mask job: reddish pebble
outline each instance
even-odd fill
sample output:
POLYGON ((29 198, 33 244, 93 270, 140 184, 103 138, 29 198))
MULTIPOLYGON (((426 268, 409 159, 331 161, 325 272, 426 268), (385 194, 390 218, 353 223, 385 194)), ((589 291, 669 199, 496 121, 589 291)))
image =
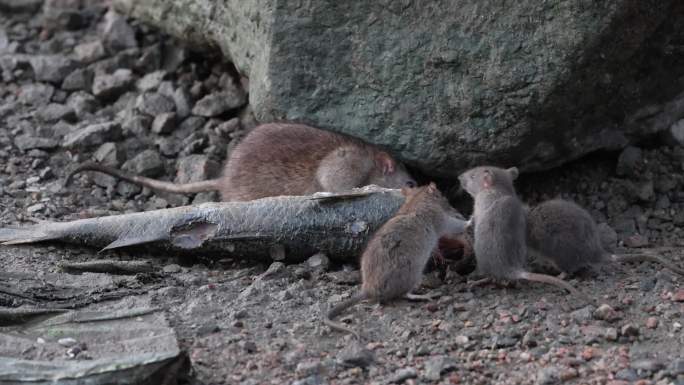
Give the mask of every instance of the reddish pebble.
POLYGON ((578 377, 578 372, 577 370, 573 368, 568 368, 570 369, 563 370, 560 375, 561 380, 565 381, 578 377))
POLYGON ((635 381, 634 385, 651 385, 652 383, 651 381, 647 380, 640 380, 636 382, 635 381))
POLYGON ((627 381, 617 380, 607 381, 607 385, 627 385, 631 384, 627 381))
POLYGON ((672 297, 673 301, 678 302, 684 302, 684 289, 680 289, 676 291, 672 297))
POLYGON ((449 383, 452 384, 460 384, 460 377, 458 374, 454 373, 449 376, 449 383))
POLYGON ((591 347, 587 347, 582 351, 581 356, 584 360, 588 361, 599 355, 599 353, 597 349, 591 347))
POLYGON ((439 306, 438 304, 434 302, 429 302, 425 307, 428 311, 433 313, 439 310, 439 306))
POLYGON ((646 327, 650 329, 654 329, 657 327, 658 323, 658 319, 655 317, 649 317, 646 321, 646 327))

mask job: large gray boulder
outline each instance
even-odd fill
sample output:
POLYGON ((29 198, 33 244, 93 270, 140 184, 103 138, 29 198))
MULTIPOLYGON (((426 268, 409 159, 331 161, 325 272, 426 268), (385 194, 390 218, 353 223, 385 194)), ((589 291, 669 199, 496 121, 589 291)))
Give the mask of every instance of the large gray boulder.
POLYGON ((295 120, 353 135, 390 149, 403 160, 434 176, 453 176, 467 166, 479 163, 517 164, 528 170, 549 168, 598 149, 618 149, 643 136, 666 130, 684 115, 684 85, 682 81, 684 53, 684 2, 673 0, 547 0, 502 1, 498 0, 362 1, 312 0, 113 0, 119 10, 149 22, 196 45, 220 49, 249 80, 249 101, 259 121, 295 120))

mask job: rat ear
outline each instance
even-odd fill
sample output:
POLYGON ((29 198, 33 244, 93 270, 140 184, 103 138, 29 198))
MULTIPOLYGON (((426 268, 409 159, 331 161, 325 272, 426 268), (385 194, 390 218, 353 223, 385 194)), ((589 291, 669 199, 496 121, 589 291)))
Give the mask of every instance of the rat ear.
POLYGON ((381 169, 384 175, 394 174, 396 167, 396 162, 388 153, 384 152, 378 152, 375 157, 376 166, 381 169))
POLYGON ((428 186, 427 185, 427 189, 429 193, 433 193, 437 191, 437 187, 435 183, 434 182, 430 182, 428 186))
POLYGON ((512 167, 508 169, 507 170, 513 180, 517 179, 517 178, 519 175, 519 171, 517 167, 512 167))

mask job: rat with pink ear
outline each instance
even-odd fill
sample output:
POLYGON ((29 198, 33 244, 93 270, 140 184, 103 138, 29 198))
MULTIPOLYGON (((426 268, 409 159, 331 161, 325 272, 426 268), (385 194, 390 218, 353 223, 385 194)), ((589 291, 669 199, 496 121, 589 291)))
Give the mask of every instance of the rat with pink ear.
POLYGON ((524 206, 517 196, 513 183, 518 175, 518 169, 514 167, 507 169, 490 166, 482 166, 468 170, 459 176, 460 185, 474 198, 474 212, 468 223, 474 227, 474 249, 478 273, 491 279, 524 280, 553 284, 584 300, 589 301, 587 297, 565 281, 553 276, 528 272, 525 268, 527 258, 526 229, 526 220, 524 206))
POLYGON ((230 153, 220 178, 192 183, 178 184, 129 174, 101 164, 85 163, 71 172, 67 179, 67 184, 72 176, 83 171, 99 171, 154 190, 175 193, 192 193, 208 191, 219 191, 223 201, 245 201, 272 196, 289 195, 307 195, 317 192, 339 192, 372 184, 388 188, 414 187, 416 183, 403 166, 388 153, 352 137, 300 124, 272 123, 256 126, 230 153))

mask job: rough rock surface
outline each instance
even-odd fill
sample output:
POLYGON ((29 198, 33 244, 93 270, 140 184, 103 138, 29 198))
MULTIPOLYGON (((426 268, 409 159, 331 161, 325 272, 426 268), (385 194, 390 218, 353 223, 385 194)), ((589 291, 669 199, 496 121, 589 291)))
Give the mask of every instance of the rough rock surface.
POLYGON ((386 146, 428 174, 453 176, 470 164, 489 162, 520 165, 526 169, 546 169, 598 149, 618 149, 639 137, 667 129, 684 114, 682 76, 684 68, 673 63, 684 61, 684 51, 674 49, 673 42, 684 38, 684 3, 675 0, 653 1, 612 0, 588 3, 584 1, 520 1, 513 4, 492 0, 437 1, 426 4, 413 1, 357 3, 321 0, 302 3, 282 0, 238 1, 192 0, 156 1, 114 0, 115 5, 197 45, 218 45, 249 80, 250 103, 260 120, 302 120, 326 128, 355 135, 373 143, 386 146), (655 106, 672 100, 665 109, 655 106))

